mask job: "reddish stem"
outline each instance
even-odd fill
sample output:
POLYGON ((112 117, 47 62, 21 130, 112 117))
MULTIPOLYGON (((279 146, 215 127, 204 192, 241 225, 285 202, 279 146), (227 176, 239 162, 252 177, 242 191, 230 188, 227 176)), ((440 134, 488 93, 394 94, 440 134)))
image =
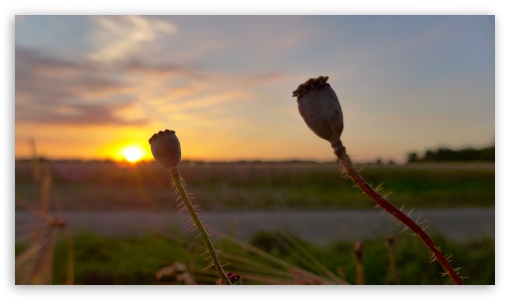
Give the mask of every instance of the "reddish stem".
POLYGON ((334 152, 335 154, 351 179, 361 190, 375 201, 382 208, 393 215, 414 232, 418 235, 418 236, 433 253, 438 262, 439 262, 446 272, 456 284, 463 284, 462 280, 430 237, 426 234, 424 230, 405 214, 400 210, 394 206, 387 200, 373 189, 361 176, 354 168, 350 159, 346 152, 345 147, 342 147, 334 152))

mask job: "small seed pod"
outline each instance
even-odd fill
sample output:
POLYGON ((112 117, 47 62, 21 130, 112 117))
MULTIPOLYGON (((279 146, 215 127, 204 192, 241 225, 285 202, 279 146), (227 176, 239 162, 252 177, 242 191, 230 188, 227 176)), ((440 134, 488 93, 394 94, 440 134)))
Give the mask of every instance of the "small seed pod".
MULTIPOLYGON (((242 285, 242 279, 240 275, 230 272, 228 272, 227 275, 227 277, 231 284, 236 285, 242 285)), ((217 281, 218 286, 219 285, 224 285, 223 279, 222 281, 221 279, 217 281)))
POLYGON ((175 131, 166 129, 165 131, 160 131, 152 136, 149 140, 151 147, 151 151, 156 161, 160 164, 165 168, 169 170, 176 169, 181 159, 181 152, 180 143, 176 135, 175 136, 175 131))
POLYGON ((301 85, 293 92, 293 96, 297 97, 298 107, 300 113, 308 127, 316 134, 320 137, 330 142, 335 151, 343 147, 340 137, 343 130, 343 115, 339 101, 334 91, 327 82, 329 76, 320 76, 317 78, 311 78, 301 85))

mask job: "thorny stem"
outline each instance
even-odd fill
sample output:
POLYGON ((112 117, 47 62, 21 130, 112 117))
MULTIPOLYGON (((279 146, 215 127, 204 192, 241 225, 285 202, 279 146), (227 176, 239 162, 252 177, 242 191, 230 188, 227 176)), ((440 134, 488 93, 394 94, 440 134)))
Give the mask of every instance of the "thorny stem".
POLYGON ((463 284, 463 281, 430 237, 426 234, 424 230, 405 214, 400 210, 394 206, 386 199, 375 191, 361 176, 354 168, 350 159, 346 152, 345 147, 336 148, 335 153, 339 160, 339 161, 351 179, 362 191, 364 193, 373 199, 381 208, 390 213, 403 223, 406 226, 416 233, 418 236, 434 254, 434 256, 454 282, 459 285, 463 284))
POLYGON ((216 251, 203 224, 195 210, 193 205, 181 181, 181 177, 179 172, 177 168, 171 169, 171 175, 174 182, 177 190, 181 198, 192 218, 210 254, 215 268, 224 283, 231 284, 222 266, 216 251))

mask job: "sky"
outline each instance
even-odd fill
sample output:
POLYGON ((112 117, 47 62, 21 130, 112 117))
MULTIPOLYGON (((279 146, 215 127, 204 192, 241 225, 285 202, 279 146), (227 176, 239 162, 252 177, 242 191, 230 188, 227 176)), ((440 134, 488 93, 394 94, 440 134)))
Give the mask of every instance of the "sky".
POLYGON ((495 143, 495 19, 493 15, 385 15, 189 16, 17 15, 15 19, 15 157, 22 158, 31 156, 30 140, 34 139, 38 154, 51 159, 122 159, 121 150, 130 145, 142 147, 145 159, 152 159, 148 140, 157 130, 174 129, 180 140, 183 158, 217 161, 230 160, 273 160, 300 159, 324 161, 334 160, 333 151, 328 142, 314 135, 306 126, 298 112, 296 98, 291 95, 298 85, 312 77, 327 76, 340 101, 344 117, 342 140, 352 158, 359 161, 388 160, 404 162, 408 153, 437 148, 484 147, 495 143))

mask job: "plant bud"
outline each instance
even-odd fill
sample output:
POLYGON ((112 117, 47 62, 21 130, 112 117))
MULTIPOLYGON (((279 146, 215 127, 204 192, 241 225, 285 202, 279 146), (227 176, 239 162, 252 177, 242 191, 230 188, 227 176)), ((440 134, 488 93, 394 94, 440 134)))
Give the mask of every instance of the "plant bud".
POLYGON ((175 136, 175 131, 166 129, 165 131, 160 131, 152 136, 149 140, 151 147, 151 151, 156 161, 165 168, 169 170, 176 169, 181 159, 181 154, 180 143, 176 135, 175 136))
MULTIPOLYGON (((242 279, 240 275, 230 272, 228 272, 227 275, 227 277, 231 284, 236 285, 242 285, 242 279)), ((224 285, 223 279, 222 281, 221 279, 216 283, 219 285, 224 285)))
POLYGON ((311 78, 301 85, 293 92, 293 96, 297 96, 298 108, 300 113, 308 127, 316 134, 320 137, 330 142, 335 151, 344 148, 340 139, 343 128, 343 116, 339 101, 334 91, 327 82, 329 76, 320 76, 317 78, 311 78))

